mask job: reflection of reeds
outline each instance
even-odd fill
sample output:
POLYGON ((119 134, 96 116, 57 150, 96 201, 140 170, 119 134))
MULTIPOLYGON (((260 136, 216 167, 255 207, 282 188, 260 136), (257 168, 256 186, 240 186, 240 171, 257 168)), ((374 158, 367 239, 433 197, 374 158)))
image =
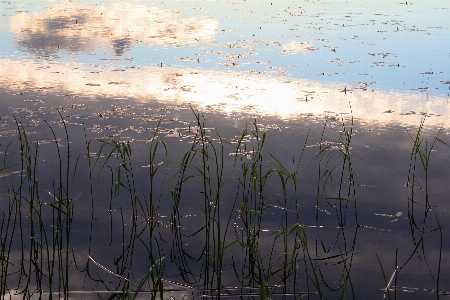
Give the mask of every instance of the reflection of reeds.
POLYGON ((442 262, 443 240, 443 234, 441 222, 439 220, 437 211, 433 211, 432 200, 430 200, 429 179, 429 172, 432 170, 431 165, 431 155, 438 143, 448 147, 448 144, 439 138, 442 128, 438 132, 436 136, 432 138, 432 143, 428 143, 428 139, 423 140, 422 133, 424 127, 425 119, 422 120, 415 136, 410 135, 413 142, 413 146, 411 152, 411 159, 407 185, 408 189, 408 215, 413 243, 415 247, 410 258, 402 265, 397 268, 401 269, 408 264, 411 258, 415 255, 423 258, 429 269, 435 283, 437 296, 439 299, 439 294, 442 262), (425 234, 434 232, 439 232, 439 257, 434 276, 432 271, 433 267, 428 261, 424 243, 425 234), (424 173, 425 184, 421 185, 419 179, 419 173, 424 173), (424 202, 420 203, 418 199, 419 192, 424 192, 424 202), (435 217, 427 221, 430 215, 435 217), (417 215, 422 212, 423 217, 417 215), (418 162, 420 163, 417 169, 418 162))
POLYGON ((16 292, 27 296, 36 295, 41 295, 44 287, 51 293, 56 290, 64 297, 68 298, 69 283, 70 249, 70 235, 73 212, 73 198, 69 196, 70 176, 70 147, 65 124, 61 124, 66 134, 66 141, 65 145, 67 152, 63 159, 55 132, 51 128, 57 148, 55 160, 59 170, 58 176, 50 183, 51 191, 46 190, 51 199, 49 203, 42 201, 41 185, 38 179, 38 168, 39 160, 38 143, 32 145, 23 125, 16 119, 19 147, 18 152, 6 153, 13 143, 9 144, 6 148, 3 169, 19 166, 21 170, 19 178, 12 177, 12 184, 7 190, 5 195, 9 198, 7 212, 4 216, 1 228, 2 238, 1 245, 1 281, 0 292, 3 296, 9 291, 7 287, 12 283, 7 279, 13 274, 18 274, 19 283, 15 288, 16 292), (19 253, 19 259, 13 258, 13 254, 19 253))
MULTIPOLYGON (((72 291, 133 299, 142 294, 150 297, 164 299, 176 294, 192 298, 203 297, 270 298, 278 295, 304 297, 314 294, 321 298, 356 298, 356 293, 351 274, 356 255, 356 239, 359 226, 356 196, 356 174, 352 162, 353 123, 332 119, 325 122, 316 157, 318 164, 317 193, 315 197, 315 219, 305 215, 306 200, 302 190, 301 174, 310 136, 309 131, 291 160, 265 150, 271 138, 256 121, 244 130, 238 139, 229 141, 206 127, 203 116, 193 110, 196 125, 189 128, 191 141, 188 148, 173 150, 167 142, 159 139, 161 122, 156 125, 151 136, 143 170, 135 166, 143 159, 132 143, 109 138, 90 140, 85 136, 85 145, 81 148, 71 144, 69 130, 61 113, 59 126, 47 125, 55 145, 48 151, 31 142, 25 127, 17 120, 17 140, 4 145, 1 173, 19 168, 21 174, 2 177, 1 227, 0 262, 0 294, 5 295, 14 290, 29 299, 33 294, 43 296, 58 294, 67 299, 72 291), (45 151, 51 152, 53 160, 45 162, 45 151), (335 137, 331 143, 325 141, 330 132, 335 137), (305 216, 314 219, 313 223, 305 222, 305 216), (74 280, 80 273, 82 277, 80 283, 74 280), (90 214, 80 217, 78 211, 90 214), (81 237, 78 224, 83 225, 81 237), (75 148, 81 151, 77 157, 75 148)), ((396 276, 414 255, 421 255, 426 259, 423 236, 430 230, 424 223, 433 210, 427 192, 425 198, 425 218, 419 222, 416 212, 418 185, 411 183, 410 210, 409 217, 414 245, 410 259, 399 265, 392 274, 385 275, 381 259, 379 260, 385 280, 385 295, 398 284, 396 276)), ((411 157, 410 182, 416 183, 416 158, 420 160, 425 173, 429 170, 432 150, 438 142, 445 143, 437 137, 424 149, 420 138, 423 122, 415 139, 411 157)), ((441 248, 438 270, 433 274, 438 291, 442 256, 442 229, 435 213, 437 227, 430 229, 440 233, 441 248)))
POLYGON ((416 134, 408 133, 413 143, 411 151, 408 177, 406 186, 408 190, 408 217, 413 250, 407 249, 405 258, 402 262, 398 257, 400 249, 396 248, 394 270, 391 275, 385 273, 381 259, 377 255, 377 259, 383 275, 385 284, 384 294, 383 298, 396 299, 398 290, 409 291, 420 291, 435 294, 437 298, 448 293, 440 291, 443 251, 443 226, 439 219, 439 211, 435 209, 432 205, 431 195, 429 187, 429 174, 431 170, 431 155, 435 148, 440 144, 448 147, 449 145, 439 137, 442 127, 432 139, 431 144, 427 138, 423 139, 423 134, 425 122, 425 118, 421 121, 416 134), (436 287, 436 290, 423 289, 415 287, 398 287, 397 278, 407 272, 408 268, 416 268, 415 264, 417 261, 424 262, 436 287), (438 234, 439 248, 437 263, 432 262, 432 258, 427 252, 425 242, 426 238, 431 238, 434 234, 438 234))

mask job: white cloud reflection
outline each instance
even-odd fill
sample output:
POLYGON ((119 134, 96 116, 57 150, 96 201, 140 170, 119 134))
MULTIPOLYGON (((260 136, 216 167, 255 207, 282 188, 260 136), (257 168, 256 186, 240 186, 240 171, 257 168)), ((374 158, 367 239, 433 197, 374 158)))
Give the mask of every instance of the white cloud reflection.
POLYGON ((45 12, 32 13, 20 12, 11 18, 10 29, 16 36, 20 43, 24 43, 29 48, 41 49, 47 47, 52 47, 54 51, 65 46, 78 46, 78 50, 91 51, 95 49, 94 44, 99 41, 108 43, 115 48, 129 47, 137 43, 152 45, 190 45, 198 43, 211 41, 218 29, 218 22, 211 17, 181 17, 180 11, 162 9, 153 4, 148 6, 142 4, 123 2, 116 2, 106 5, 81 5, 70 3, 49 5, 45 12), (77 45, 77 40, 82 45, 77 45))
POLYGON ((283 77, 275 77, 230 71, 170 68, 166 67, 128 67, 96 66, 77 64, 48 63, 44 65, 34 63, 30 61, 19 61, 4 59, 0 61, 0 87, 6 90, 19 92, 24 90, 46 88, 53 93, 72 94, 89 97, 130 98, 130 101, 146 102, 150 103, 155 101, 170 104, 182 104, 191 103, 204 109, 215 110, 228 114, 251 112, 263 115, 271 115, 284 119, 294 119, 306 114, 321 115, 325 113, 336 114, 351 114, 362 121, 376 125, 402 124, 407 126, 419 124, 419 114, 424 113, 432 115, 426 122, 430 124, 450 126, 446 98, 437 96, 429 97, 418 92, 410 93, 358 89, 350 90, 340 83, 323 82, 283 77))
POLYGON ((309 51, 313 51, 315 49, 314 48, 313 44, 309 42, 304 42, 292 41, 286 44, 281 44, 282 48, 282 50, 281 54, 283 55, 288 54, 305 53, 309 51))

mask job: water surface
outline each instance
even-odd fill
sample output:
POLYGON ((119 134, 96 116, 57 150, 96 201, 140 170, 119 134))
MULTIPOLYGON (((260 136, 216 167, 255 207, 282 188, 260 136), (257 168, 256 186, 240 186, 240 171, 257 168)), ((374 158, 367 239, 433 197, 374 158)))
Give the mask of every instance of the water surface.
MULTIPOLYGON (((33 294, 68 291, 71 297, 107 298, 127 285, 133 292, 145 275, 160 266, 166 297, 216 296, 219 292, 231 298, 258 294, 263 284, 277 297, 298 298, 301 292, 319 293, 325 298, 373 298, 430 299, 449 292, 448 211, 450 60, 448 1, 382 3, 378 1, 239 1, 231 2, 219 1, 104 1, 93 4, 88 1, 1 2, 0 87, 1 147, 4 157, 2 169, 1 208, 3 216, 20 216, 2 226, 2 254, 10 264, 3 263, 2 292, 33 294), (195 147, 209 151, 210 182, 201 181, 203 159, 195 155, 184 176, 193 175, 176 195, 184 155, 195 145, 201 126, 211 141, 195 147), (21 152, 18 130, 27 133, 31 146, 32 176, 20 162, 21 152), (112 140, 132 148, 131 159, 113 155, 107 162, 112 140), (252 188, 251 179, 242 177, 257 164, 259 175, 272 174, 256 188, 252 188), (225 248, 220 272, 218 263, 219 247, 225 248), (46 263, 53 259, 61 264, 55 268, 46 263), (151 149, 161 142, 153 160, 151 149), (265 132, 263 151, 258 148, 265 132), (58 224, 58 213, 67 224, 58 224), (61 215, 61 202, 68 211, 61 215), (287 174, 296 174, 295 184, 287 174), (69 196, 63 202, 57 194, 69 196), (150 176, 158 165, 157 176, 150 176)), ((149 278, 143 288, 147 292, 156 288, 156 278, 149 278)))

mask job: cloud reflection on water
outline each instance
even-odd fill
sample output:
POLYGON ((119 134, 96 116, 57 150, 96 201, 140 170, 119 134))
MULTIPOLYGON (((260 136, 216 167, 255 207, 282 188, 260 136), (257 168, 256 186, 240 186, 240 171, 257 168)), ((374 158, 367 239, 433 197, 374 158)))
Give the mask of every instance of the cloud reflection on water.
POLYGON ((72 94, 88 97, 130 98, 142 103, 160 102, 170 104, 184 104, 191 103, 199 106, 206 110, 215 110, 228 114, 244 113, 248 112, 274 116, 284 119, 295 119, 302 115, 343 114, 350 115, 364 122, 379 125, 399 124, 409 126, 416 126, 420 120, 418 116, 425 113, 431 116, 426 123, 430 125, 450 125, 446 97, 428 97, 422 93, 403 93, 395 91, 370 90, 365 88, 349 88, 341 83, 324 83, 317 81, 243 73, 243 72, 161 67, 109 66, 51 63, 44 65, 26 61, 19 61, 3 59, 0 63, 0 87, 12 91, 21 91, 29 89, 42 89, 65 94, 72 94))
MULTIPOLYGON (((80 63, 61 63, 43 62, 39 65, 32 62, 2 59, 0 63, 0 86, 8 90, 51 88, 54 92, 75 94, 90 97, 133 98, 140 102, 158 101, 173 104, 192 103, 209 110, 216 110, 229 114, 248 112, 276 116, 283 119, 291 119, 307 114, 318 115, 325 114, 350 114, 368 123, 382 125, 390 124, 417 125, 420 120, 412 115, 435 114, 426 124, 448 125, 447 98, 440 96, 427 97, 426 90, 408 93, 395 91, 371 90, 367 83, 355 88, 339 82, 328 82, 262 75, 259 71, 245 72, 163 67, 145 67, 133 66, 131 60, 128 67, 122 66, 89 65, 80 63)), ((112 48, 116 56, 121 56, 136 44, 154 45, 159 47, 168 45, 183 46, 206 42, 213 42, 219 27, 218 21, 209 16, 183 17, 181 11, 162 9, 153 4, 147 5, 125 2, 115 2, 97 6, 68 3, 49 5, 46 11, 35 13, 19 12, 11 18, 11 31, 16 34, 18 44, 24 46, 26 51, 37 54, 57 55, 61 48, 71 52, 96 51, 99 41, 112 48)), ((307 52, 315 49, 311 42, 292 41, 285 44, 279 43, 281 55, 307 52)))
MULTIPOLYGON (((167 67, 145 67, 125 61, 118 65, 93 65, 45 61, 37 62, 2 59, 0 63, 0 89, 16 92, 33 89, 47 91, 53 94, 71 94, 95 98, 101 97, 126 99, 130 102, 180 104, 191 103, 204 109, 232 115, 243 113, 270 115, 286 120, 298 118, 302 115, 342 114, 351 115, 368 123, 381 126, 395 123, 407 126, 418 126, 421 112, 440 114, 427 119, 427 125, 435 124, 448 126, 448 99, 443 97, 428 97, 424 92, 415 91, 410 93, 394 91, 371 90, 366 84, 356 88, 354 83, 324 82, 283 77, 266 76, 258 73, 167 67)), ((148 6, 120 2, 105 6, 54 5, 44 13, 33 14, 22 12, 12 17, 11 29, 16 35, 19 44, 32 53, 58 54, 60 48, 72 51, 96 51, 99 41, 109 45, 116 56, 121 56, 136 44, 182 46, 212 41, 218 29, 218 22, 208 17, 182 18, 180 12, 160 9, 154 5, 148 6)), ((365 269, 357 270, 367 276, 367 265, 372 270, 379 265, 371 259, 376 251, 383 261, 393 258, 396 245, 406 245, 409 240, 407 235, 397 236, 381 229, 382 236, 390 250, 383 251, 373 243, 358 242, 369 250, 354 258, 365 269)), ((311 42, 292 41, 286 44, 277 43, 281 50, 280 55, 307 52, 315 49, 311 42)), ((230 47, 251 49, 248 41, 230 42, 230 47)), ((339 230, 326 228, 321 232, 339 230)), ((394 168, 390 166, 388 173, 393 173, 394 168)), ((408 233, 408 224, 403 221, 405 228, 408 233)), ((240 54, 229 54, 233 59, 240 54)), ((97 233, 102 234, 97 222, 97 233)), ((87 260, 85 255, 77 261, 87 260)), ((381 279, 377 287, 384 286, 381 279)), ((374 168, 369 168, 374 178, 374 168)), ((332 233, 329 241, 335 241, 332 233)), ((353 276, 360 279, 365 276, 353 276)), ((438 257, 436 252, 431 257, 438 257)), ((254 48, 248 51, 256 52, 254 48)))
POLYGON ((210 42, 218 30, 218 22, 211 17, 180 17, 180 11, 162 9, 153 4, 147 6, 140 4, 124 2, 115 2, 108 5, 94 6, 90 5, 62 4, 49 5, 45 12, 34 13, 20 12, 12 17, 10 29, 16 35, 18 44, 25 47, 27 51, 36 53, 55 54, 61 49, 73 51, 95 51, 97 41, 105 42, 114 49, 116 55, 121 55, 135 44, 143 44, 160 46, 165 45, 190 45, 202 42, 210 42))

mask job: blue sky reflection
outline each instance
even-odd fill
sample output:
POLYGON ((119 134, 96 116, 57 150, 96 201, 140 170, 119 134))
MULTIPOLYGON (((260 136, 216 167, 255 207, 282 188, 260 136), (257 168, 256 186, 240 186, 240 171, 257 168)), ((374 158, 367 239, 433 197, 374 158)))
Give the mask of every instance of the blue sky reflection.
POLYGON ((449 1, 385 3, 381 6, 379 1, 352 1, 327 3, 319 1, 298 2, 280 1, 250 1, 231 3, 220 1, 167 1, 155 4, 147 1, 131 2, 104 1, 96 5, 81 1, 42 1, 34 5, 19 3, 2 4, 2 35, 6 37, 0 54, 3 77, 0 84, 6 89, 26 88, 21 83, 26 82, 28 86, 57 86, 64 91, 86 95, 104 95, 110 97, 129 97, 179 103, 195 102, 207 107, 221 106, 224 112, 253 108, 264 114, 270 114, 285 118, 292 118, 299 114, 331 112, 349 113, 349 104, 355 117, 368 118, 368 122, 381 121, 408 124, 403 115, 422 114, 439 115, 448 120, 449 79, 450 62, 449 1), (5 31, 6 18, 9 22, 9 32, 5 31), (20 70, 25 67, 27 76, 20 70), (36 60, 41 67, 31 62, 36 60))

